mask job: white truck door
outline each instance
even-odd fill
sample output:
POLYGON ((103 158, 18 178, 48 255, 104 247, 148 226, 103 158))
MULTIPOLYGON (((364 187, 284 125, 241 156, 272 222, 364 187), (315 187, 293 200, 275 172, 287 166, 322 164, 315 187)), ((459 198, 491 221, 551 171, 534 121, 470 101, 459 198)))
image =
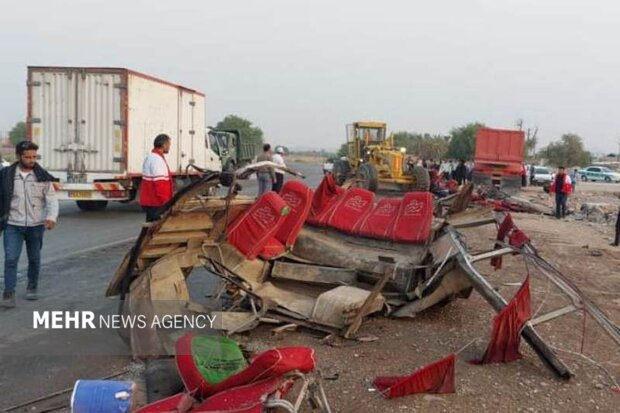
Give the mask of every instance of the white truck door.
POLYGON ((95 172, 99 173, 112 172, 116 173, 121 172, 121 166, 124 161, 122 157, 122 134, 123 123, 121 109, 122 94, 125 90, 122 85, 120 74, 100 72, 76 72, 77 82, 77 115, 78 123, 77 134, 72 144, 67 147, 74 159, 74 169, 78 172, 95 172))
POLYGON ((40 164, 46 169, 52 171, 65 171, 73 169, 74 162, 69 152, 62 149, 67 147, 74 142, 77 131, 77 94, 76 77, 73 72, 67 69, 50 70, 37 68, 31 70, 28 84, 30 99, 30 123, 32 140, 39 145, 40 164))

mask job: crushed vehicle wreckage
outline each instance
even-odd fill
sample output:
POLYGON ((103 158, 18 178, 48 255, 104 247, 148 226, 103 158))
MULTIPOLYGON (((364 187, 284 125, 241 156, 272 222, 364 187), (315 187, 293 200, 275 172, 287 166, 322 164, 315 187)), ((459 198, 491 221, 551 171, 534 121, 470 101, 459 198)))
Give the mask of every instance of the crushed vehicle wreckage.
MULTIPOLYGON (((143 314, 150 318, 160 314, 183 314, 199 312, 217 314, 219 328, 230 334, 254 328, 261 322, 292 324, 350 338, 354 337, 366 315, 382 312, 389 317, 411 317, 435 305, 458 298, 467 298, 474 288, 498 312, 508 303, 473 265, 481 260, 499 260, 503 255, 519 255, 534 266, 569 298, 570 302, 566 307, 528 321, 520 332, 546 366, 559 377, 569 379, 572 373, 534 329, 534 325, 580 310, 592 315, 611 337, 620 345, 620 332, 607 317, 553 266, 540 257, 525 235, 514 226, 507 229, 489 250, 472 254, 458 229, 486 225, 497 225, 501 233, 509 214, 481 207, 467 209, 473 192, 472 184, 466 185, 457 193, 437 200, 429 192, 411 192, 401 197, 376 199, 374 194, 362 188, 336 186, 329 173, 314 192, 299 180, 288 181, 280 194, 268 193, 257 199, 239 195, 237 181, 250 175, 262 162, 228 173, 210 173, 177 193, 158 222, 144 225, 135 244, 122 261, 109 285, 106 296, 121 296, 120 312, 128 314, 143 314), (225 295, 229 304, 223 309, 209 309, 191 300, 187 279, 194 268, 205 267, 211 276, 224 281, 219 296, 225 295), (226 196, 211 196, 218 186, 228 187, 226 196)), ((173 354, 178 333, 154 329, 132 329, 127 332, 134 357, 145 358, 173 354)))

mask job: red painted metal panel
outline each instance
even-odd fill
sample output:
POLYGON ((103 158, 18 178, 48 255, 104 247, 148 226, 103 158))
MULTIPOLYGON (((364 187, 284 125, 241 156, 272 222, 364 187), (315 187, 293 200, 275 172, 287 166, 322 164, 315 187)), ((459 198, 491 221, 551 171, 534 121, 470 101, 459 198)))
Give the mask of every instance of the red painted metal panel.
POLYGON ((482 170, 490 168, 496 169, 500 169, 505 173, 512 174, 521 173, 524 156, 524 151, 525 137, 523 131, 486 128, 480 128, 476 135, 475 162, 476 170, 482 170))

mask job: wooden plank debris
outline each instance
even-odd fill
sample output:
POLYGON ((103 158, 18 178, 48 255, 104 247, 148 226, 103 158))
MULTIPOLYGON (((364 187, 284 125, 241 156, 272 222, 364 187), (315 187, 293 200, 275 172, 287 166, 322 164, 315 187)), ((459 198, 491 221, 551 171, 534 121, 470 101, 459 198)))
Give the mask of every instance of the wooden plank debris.
POLYGON ((272 277, 278 279, 285 279, 318 284, 333 285, 349 285, 356 281, 356 271, 353 269, 329 267, 279 261, 276 261, 271 272, 272 277))

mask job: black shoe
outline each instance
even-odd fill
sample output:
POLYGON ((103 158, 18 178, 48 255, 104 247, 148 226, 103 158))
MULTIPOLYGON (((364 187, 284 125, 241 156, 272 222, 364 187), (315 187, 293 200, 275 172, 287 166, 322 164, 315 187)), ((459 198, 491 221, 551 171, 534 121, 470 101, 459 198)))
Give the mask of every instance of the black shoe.
POLYGON ((0 307, 8 309, 9 308, 14 308, 16 305, 14 292, 5 292, 4 291, 2 300, 0 303, 0 307))
POLYGON ((38 300, 39 296, 36 288, 28 288, 25 297, 26 300, 32 300, 30 301, 38 300))

